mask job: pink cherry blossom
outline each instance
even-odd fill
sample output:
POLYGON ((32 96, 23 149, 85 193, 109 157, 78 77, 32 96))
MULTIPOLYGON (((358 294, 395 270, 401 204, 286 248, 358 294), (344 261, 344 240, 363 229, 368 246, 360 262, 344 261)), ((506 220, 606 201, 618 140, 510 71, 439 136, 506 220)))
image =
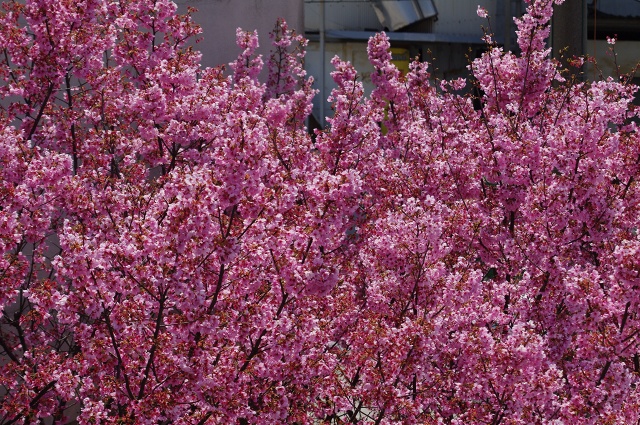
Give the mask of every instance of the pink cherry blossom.
POLYGON ((388 36, 379 33, 368 42, 374 90, 368 95, 353 64, 334 57, 331 125, 310 135, 305 126, 315 93, 303 67, 305 40, 279 21, 272 35, 273 55, 257 56, 258 34, 238 29, 238 58, 227 68, 204 69, 189 42, 201 31, 168 0, 29 0, 5 3, 0 14, 0 252, 0 425, 37 423, 124 424, 626 424, 640 421, 639 216, 640 144, 633 86, 624 79, 573 81, 560 63, 550 58, 547 41, 554 0, 532 0, 517 22, 520 53, 507 52, 487 39, 487 51, 468 66, 473 79, 442 80, 430 74, 429 63, 413 62, 405 76, 392 64, 388 36))

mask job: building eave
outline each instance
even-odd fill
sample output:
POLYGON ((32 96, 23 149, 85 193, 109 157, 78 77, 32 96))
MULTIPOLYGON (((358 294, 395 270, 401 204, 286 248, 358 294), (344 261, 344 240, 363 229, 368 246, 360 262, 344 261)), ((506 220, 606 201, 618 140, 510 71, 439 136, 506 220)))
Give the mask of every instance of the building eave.
MULTIPOLYGON (((475 36, 460 35, 454 34, 428 33, 400 32, 386 32, 391 42, 424 43, 449 43, 479 45, 485 44, 484 41, 475 36)), ((365 41, 375 35, 375 31, 332 30, 331 30, 326 30, 325 35, 327 41, 365 41)), ((305 36, 312 41, 319 40, 319 34, 310 33, 305 36)))

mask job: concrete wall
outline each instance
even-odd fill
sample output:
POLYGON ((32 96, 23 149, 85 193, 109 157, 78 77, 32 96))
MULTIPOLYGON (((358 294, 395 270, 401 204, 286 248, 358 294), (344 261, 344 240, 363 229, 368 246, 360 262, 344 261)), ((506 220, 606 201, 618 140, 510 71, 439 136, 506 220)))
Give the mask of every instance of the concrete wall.
POLYGON ((497 0, 434 0, 433 2, 437 10, 438 14, 437 20, 434 24, 433 31, 435 33, 452 34, 474 36, 480 39, 484 34, 481 27, 487 27, 487 20, 477 15, 477 6, 480 5, 486 9, 492 20, 493 25, 496 25, 496 16, 498 13, 497 0))
MULTIPOLYGON (((325 5, 325 30, 364 30, 383 31, 382 25, 378 19, 373 8, 369 2, 339 2, 326 0, 325 5)), ((318 1, 306 3, 304 13, 305 31, 313 33, 319 31, 321 26, 321 3, 318 1)))
MULTIPOLYGON (((626 74, 633 73, 640 61, 640 42, 634 41, 617 41, 615 46, 611 46, 604 40, 588 40, 586 47, 586 54, 595 58, 597 65, 597 69, 592 66, 587 66, 585 70, 587 79, 592 80, 599 80, 601 73, 603 77, 618 77, 617 67, 621 75, 626 74)), ((634 75, 638 76, 637 70, 634 75)))
POLYGON ((174 0, 178 5, 180 13, 185 13, 189 6, 199 9, 193 16, 195 22, 203 28, 202 41, 195 46, 203 53, 202 65, 211 67, 232 62, 237 57, 239 50, 235 43, 235 36, 236 28, 240 27, 244 30, 253 30, 257 29, 260 37, 260 52, 267 58, 270 48, 269 32, 273 29, 278 18, 284 18, 291 29, 295 29, 299 33, 304 33, 303 0, 174 0))

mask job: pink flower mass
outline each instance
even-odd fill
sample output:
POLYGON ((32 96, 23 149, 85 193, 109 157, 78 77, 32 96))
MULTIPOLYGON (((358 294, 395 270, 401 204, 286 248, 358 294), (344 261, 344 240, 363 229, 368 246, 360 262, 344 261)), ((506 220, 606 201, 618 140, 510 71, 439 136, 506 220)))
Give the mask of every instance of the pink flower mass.
POLYGON ((163 424, 636 424, 640 419, 640 214, 638 113, 631 103, 636 87, 622 80, 580 81, 550 57, 547 41, 553 1, 530 0, 527 13, 517 20, 519 55, 492 45, 470 65, 471 80, 439 81, 430 75, 427 63, 414 62, 404 77, 391 63, 389 38, 379 33, 368 42, 375 89, 368 96, 353 65, 334 58, 333 114, 327 128, 310 135, 304 125, 315 92, 302 66, 306 41, 280 22, 273 34, 273 57, 256 56, 257 34, 238 31, 239 58, 228 68, 202 69, 199 53, 187 44, 200 30, 168 0, 30 0, 5 2, 0 11, 0 360, 0 424, 163 424), (481 97, 461 96, 453 91, 475 85, 481 97))

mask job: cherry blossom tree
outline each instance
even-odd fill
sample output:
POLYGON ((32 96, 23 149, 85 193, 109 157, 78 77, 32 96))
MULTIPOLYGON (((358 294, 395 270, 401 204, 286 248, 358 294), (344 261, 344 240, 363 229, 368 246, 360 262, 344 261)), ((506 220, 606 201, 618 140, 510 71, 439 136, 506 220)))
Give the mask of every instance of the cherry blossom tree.
POLYGON ((188 45, 200 30, 168 0, 29 0, 4 2, 0 16, 0 176, 0 424, 66 423, 75 418, 81 424, 419 424, 620 424, 640 421, 640 336, 639 141, 632 99, 635 87, 625 78, 586 82, 551 58, 546 43, 554 0, 533 0, 518 24, 519 55, 504 51, 487 37, 487 52, 470 65, 471 80, 439 81, 430 75, 427 63, 415 62, 405 77, 392 65, 387 36, 379 34, 368 42, 375 90, 367 97, 353 65, 336 58, 329 127, 310 136, 304 125, 315 93, 303 69, 305 41, 280 22, 273 33, 273 53, 263 70, 256 33, 237 32, 240 55, 230 68, 201 69, 199 53, 188 45), (458 94, 475 86, 480 97, 458 94))

